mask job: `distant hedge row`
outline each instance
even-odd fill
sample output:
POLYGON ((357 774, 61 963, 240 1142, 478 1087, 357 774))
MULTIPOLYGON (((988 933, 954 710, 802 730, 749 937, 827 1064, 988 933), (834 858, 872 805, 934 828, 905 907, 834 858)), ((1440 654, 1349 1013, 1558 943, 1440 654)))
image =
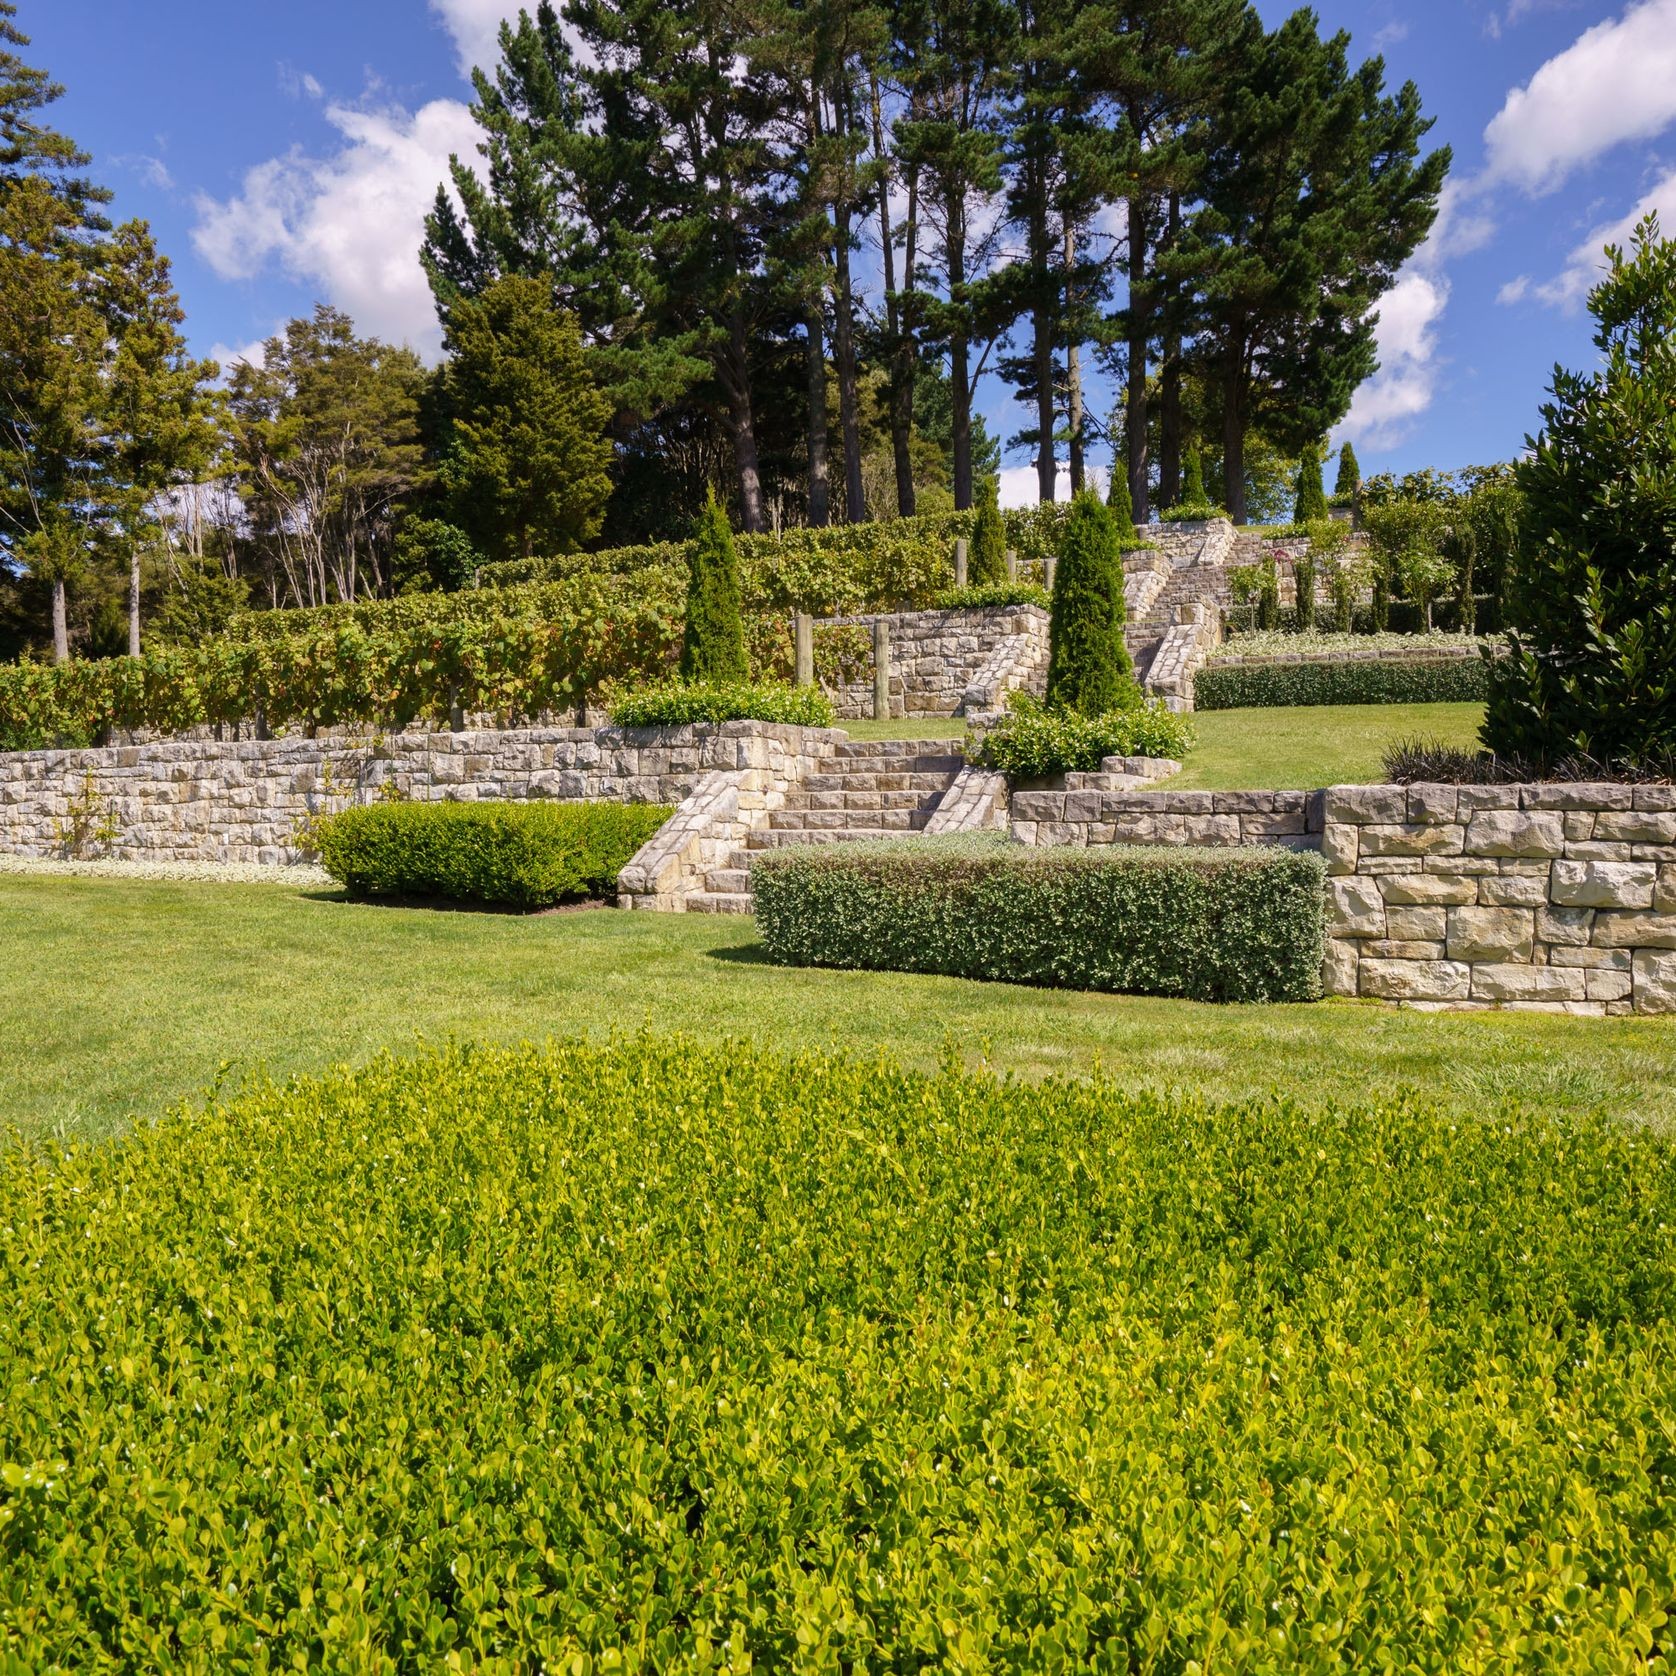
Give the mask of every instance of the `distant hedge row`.
POLYGON ((1041 1084, 643 1038, 609 1046, 449 1050, 251 1092, 137 1127, 118 1144, 0 1146, 0 1665, 9 1670, 1287 1672, 1664 1671, 1676 1588, 1670 1426, 1676 1392, 1676 1143, 1643 1125, 1530 1114, 1473 1123, 1402 1097, 1375 1108, 1138 1095, 1123 1078, 1041 1084))
POLYGON ((1440 659, 1339 661, 1335 660, 1270 664, 1208 664, 1196 674, 1194 684, 1195 707, 1200 710, 1263 707, 1448 702, 1482 702, 1487 696, 1487 666, 1480 657, 1440 659))
POLYGON ((759 857, 752 874, 759 929, 772 958, 785 964, 921 972, 1040 985, 1185 997, 1206 1001, 1307 1001, 1320 997, 1324 933, 1322 858, 1283 850, 1113 847, 1085 850, 1031 849, 981 837, 791 847, 759 857))

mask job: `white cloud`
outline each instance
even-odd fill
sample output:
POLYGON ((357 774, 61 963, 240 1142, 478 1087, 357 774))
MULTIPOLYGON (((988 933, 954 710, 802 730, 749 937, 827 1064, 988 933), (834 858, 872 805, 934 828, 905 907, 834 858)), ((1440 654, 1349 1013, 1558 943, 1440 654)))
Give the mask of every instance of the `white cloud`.
POLYGON ((1651 138, 1676 120, 1676 0, 1638 0, 1619 17, 1594 25, 1562 52, 1547 60, 1525 86, 1513 89, 1484 132, 1489 161, 1478 185, 1508 181, 1535 195, 1554 191, 1572 171, 1622 142, 1651 138))
MULTIPOLYGON (((1003 509, 1032 507, 1039 504, 1037 469, 1034 464, 1004 468, 999 474, 999 504, 1003 509)), ((1068 462, 1056 462, 1055 499, 1061 503, 1071 500, 1071 484, 1068 462)), ((1088 466, 1085 470, 1085 486, 1103 498, 1107 488, 1108 474, 1104 467, 1088 466)))
POLYGON ((1376 51, 1383 52, 1392 46, 1399 44, 1407 38, 1410 32, 1410 24, 1405 20, 1395 20, 1377 29, 1371 41, 1376 51))
POLYGON ((254 368, 260 368, 265 365, 266 339, 256 339, 242 346, 233 346, 220 342, 213 345, 208 357, 219 365, 224 379, 229 375, 234 366, 241 362, 247 363, 254 368))
POLYGON ((1676 168, 1672 168, 1619 219, 1596 227, 1571 252, 1563 269, 1551 280, 1535 287, 1534 294, 1546 302, 1569 310, 1580 307, 1606 267, 1604 249, 1609 244, 1627 247, 1635 225, 1648 213, 1657 213, 1665 233, 1676 231, 1676 168))
POLYGON ((450 153, 473 158, 478 135, 465 104, 437 99, 412 114, 398 107, 328 105, 324 114, 345 142, 332 156, 316 157, 297 149, 249 168, 237 195, 223 201, 199 194, 193 240, 199 253, 223 279, 250 279, 275 263, 294 279, 318 286, 327 299, 350 314, 361 331, 410 345, 432 358, 441 346, 432 301, 418 258, 425 215, 446 172, 450 153))
MULTIPOLYGON (((468 75, 474 67, 493 68, 499 59, 498 34, 501 21, 516 21, 520 8, 520 0, 430 0, 430 9, 440 16, 444 26, 454 39, 458 61, 463 74, 468 75)), ((523 8, 534 14, 536 0, 523 0, 523 8)))
POLYGON ((1521 274, 1503 284, 1498 291, 1495 299, 1498 304, 1504 306, 1512 306, 1523 300, 1530 290, 1531 281, 1529 276, 1521 274))
POLYGON ((1373 450, 1396 446, 1434 398, 1439 368, 1436 329, 1448 302, 1449 281, 1412 263, 1403 270, 1380 304, 1376 340, 1380 370, 1357 390, 1349 414, 1337 429, 1336 440, 1350 438, 1373 450))
POLYGON ((324 96, 324 89, 318 79, 311 73, 299 71, 289 63, 282 61, 278 66, 277 79, 282 92, 292 98, 306 97, 317 102, 324 96))

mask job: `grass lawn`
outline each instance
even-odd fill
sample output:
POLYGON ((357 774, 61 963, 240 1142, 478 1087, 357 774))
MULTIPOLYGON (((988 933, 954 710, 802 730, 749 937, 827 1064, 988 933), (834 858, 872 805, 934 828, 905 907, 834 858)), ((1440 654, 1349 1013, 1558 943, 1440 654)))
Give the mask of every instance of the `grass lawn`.
POLYGON ((948 1055, 1030 1077, 1086 1072, 1098 1062, 1135 1085, 1192 1087, 1220 1099, 1284 1089, 1312 1102, 1385 1099, 1406 1086, 1469 1114, 1517 1100, 1555 1110, 1599 1109, 1661 1122, 1676 1115, 1676 1021, 1575 1019, 1521 1014, 1427 1015, 1356 1003, 1244 1008, 1050 991, 911 975, 782 970, 764 963, 752 920, 589 911, 530 918, 362 906, 280 885, 188 884, 0 876, 0 1066, 0 1122, 96 1136, 263 1065, 280 1075, 453 1035, 510 1040, 655 1028, 785 1047, 833 1047, 929 1067, 948 1055))
MULTIPOLYGON (((1199 741, 1180 776, 1165 783, 1164 789, 1304 789, 1381 779, 1383 750, 1394 741, 1419 736, 1469 748, 1475 747, 1483 706, 1459 703, 1261 708, 1200 712, 1194 718, 1199 741)), ((917 718, 841 724, 857 739, 962 737, 965 724, 958 718, 917 718)))

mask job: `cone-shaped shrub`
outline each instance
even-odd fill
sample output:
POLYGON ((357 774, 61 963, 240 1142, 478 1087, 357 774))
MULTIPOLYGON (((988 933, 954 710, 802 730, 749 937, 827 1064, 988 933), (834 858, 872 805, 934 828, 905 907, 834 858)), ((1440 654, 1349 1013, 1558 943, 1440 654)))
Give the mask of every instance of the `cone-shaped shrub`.
POLYGON ((1337 474, 1334 491, 1335 500, 1348 502, 1354 498, 1360 487, 1360 473, 1359 464, 1351 444, 1347 440, 1339 450, 1337 474))
POLYGON ((1192 444, 1185 450, 1182 505, 1196 507, 1209 505, 1204 483, 1202 457, 1198 444, 1192 444))
POLYGON ((974 587, 1006 580, 1005 554, 1006 537, 1004 524, 998 506, 998 486, 992 478, 982 492, 974 521, 968 580, 974 587))
POLYGON ((1313 444, 1304 448, 1299 464, 1294 515, 1294 522, 1303 525, 1327 520, 1328 508, 1323 484, 1320 450, 1313 444))
POLYGON ((1114 460, 1107 500, 1107 505, 1112 517, 1113 526, 1120 544, 1132 542, 1138 538, 1133 519, 1133 504, 1126 471, 1121 462, 1114 460))
POLYGON ((745 681, 749 673, 742 620, 740 581, 732 533, 712 490, 698 521, 688 553, 689 576, 680 674, 686 680, 712 682, 745 681))
POLYGON ((1130 705, 1139 699, 1123 634, 1125 615, 1121 553, 1111 513, 1094 494, 1084 492, 1074 498, 1061 538, 1050 622, 1050 659, 1047 696, 1049 705, 1093 716, 1130 705))

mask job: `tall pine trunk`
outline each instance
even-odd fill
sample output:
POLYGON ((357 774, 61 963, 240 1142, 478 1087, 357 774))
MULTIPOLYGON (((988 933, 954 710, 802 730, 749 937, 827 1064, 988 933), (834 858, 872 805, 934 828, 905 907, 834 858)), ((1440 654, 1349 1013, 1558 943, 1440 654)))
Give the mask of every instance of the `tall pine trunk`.
POLYGON ((1085 486, 1084 413, 1080 366, 1080 353, 1073 279, 1075 267, 1075 231, 1068 214, 1064 230, 1063 255, 1065 278, 1065 298, 1067 401, 1070 490, 1073 497, 1082 492, 1085 486))
POLYGON ((141 655, 141 620, 140 597, 141 571, 140 554, 137 547, 131 551, 129 587, 129 644, 128 649, 130 657, 137 658, 141 655))
MULTIPOLYGON (((1160 391, 1159 495, 1161 505, 1167 507, 1179 503, 1183 440, 1181 401, 1182 345, 1179 323, 1179 287, 1172 282, 1168 287, 1163 302, 1165 328, 1162 349, 1160 391)), ((1169 199, 1165 239, 1173 244, 1180 227, 1180 194, 1172 193, 1169 199)))
MULTIPOLYGON (((858 419, 857 364, 853 320, 854 313, 851 256, 850 158, 846 148, 842 177, 834 202, 835 357, 839 384, 841 428, 845 466, 846 520, 852 523, 866 520, 858 419)), ((834 99, 839 134, 847 149, 853 130, 850 112, 850 88, 842 81, 834 99)))
POLYGON ((749 375, 748 341, 743 319, 735 311, 729 323, 729 341, 724 377, 728 398, 728 426, 734 450, 743 528, 746 533, 757 534, 766 533, 766 523, 749 375))
POLYGON ((67 621, 67 600, 66 585, 62 578, 54 578, 51 585, 51 612, 55 662, 63 663, 69 660, 69 647, 67 621))
POLYGON ((1224 502, 1230 519, 1236 524, 1244 524, 1246 516, 1243 448, 1246 424, 1244 410, 1245 390, 1243 337, 1233 333, 1223 375, 1223 414, 1222 431, 1224 502))
POLYGON ((950 339, 951 426, 953 490, 956 511, 970 509, 975 502, 971 446, 971 393, 969 379, 969 335, 964 313, 966 302, 964 204, 961 192, 956 188, 945 195, 945 244, 949 297, 954 318, 950 339))
MULTIPOLYGON (((906 333, 903 301, 897 293, 895 257, 889 199, 890 177, 884 149, 882 105, 877 75, 870 82, 872 134, 875 159, 881 167, 879 207, 888 350, 888 411, 899 516, 913 516, 915 507, 911 449, 912 415, 911 344, 907 379, 901 364, 906 333)), ((917 171, 910 171, 908 241, 905 251, 907 278, 911 284, 913 221, 917 195, 917 171)))
POLYGON ((1126 333, 1127 359, 1127 381, 1125 415, 1128 472, 1134 521, 1138 524, 1150 522, 1149 484, 1149 423, 1147 373, 1150 332, 1147 311, 1147 282, 1146 203, 1140 196, 1128 199, 1128 268, 1129 290, 1126 333))
POLYGON ((1032 361, 1038 440, 1036 460, 1039 502, 1049 505, 1055 501, 1056 479, 1054 436, 1056 406, 1054 346, 1056 325, 1051 268, 1047 197, 1040 157, 1032 159, 1028 188, 1028 251, 1034 290, 1032 361))
POLYGON ((826 367, 822 335, 821 311, 817 300, 811 300, 806 311, 806 350, 808 397, 808 522, 811 527, 825 527, 830 519, 827 449, 826 367))

